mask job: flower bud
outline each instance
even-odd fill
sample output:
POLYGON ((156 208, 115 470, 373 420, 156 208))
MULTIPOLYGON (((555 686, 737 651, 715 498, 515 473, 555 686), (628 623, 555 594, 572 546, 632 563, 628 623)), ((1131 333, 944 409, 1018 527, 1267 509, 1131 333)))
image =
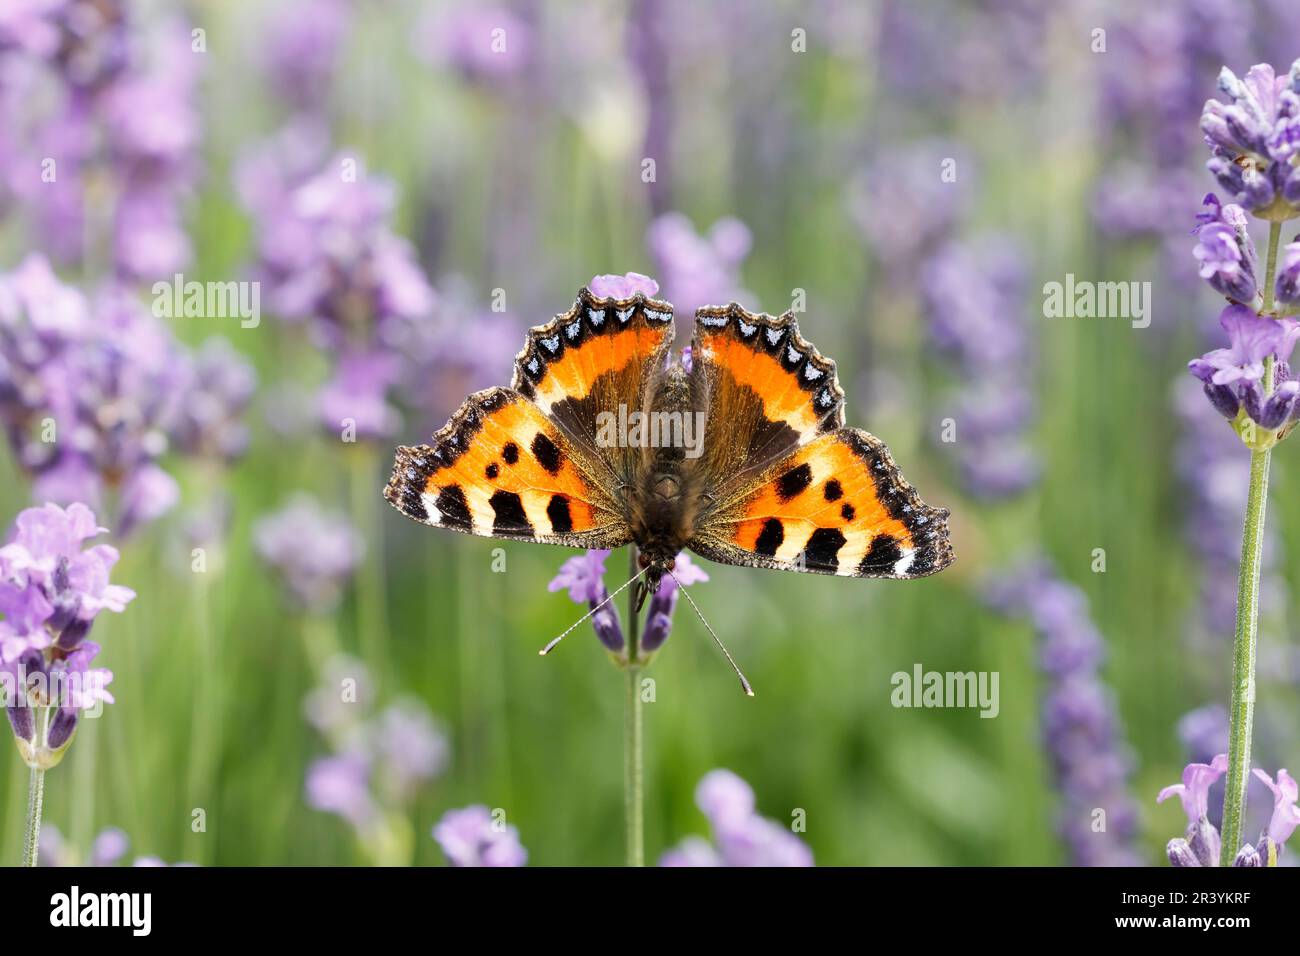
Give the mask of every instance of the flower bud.
POLYGON ((1255 847, 1248 845, 1244 845, 1236 856, 1233 863, 1233 867, 1260 867, 1262 864, 1260 856, 1255 847))
POLYGON ((1181 868, 1186 867, 1199 867, 1201 864, 1186 840, 1182 838, 1176 838, 1169 841, 1167 845, 1167 855, 1172 866, 1181 868))

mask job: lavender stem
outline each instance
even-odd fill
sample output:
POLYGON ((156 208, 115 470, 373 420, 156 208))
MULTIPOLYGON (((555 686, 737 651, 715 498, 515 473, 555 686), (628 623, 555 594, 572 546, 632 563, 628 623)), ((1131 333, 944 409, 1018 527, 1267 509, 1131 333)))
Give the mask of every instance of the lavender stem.
MULTIPOLYGON (((625 671, 625 730, 624 796, 626 831, 626 866, 644 867, 643 738, 642 712, 639 682, 640 666, 639 662, 637 596, 642 584, 638 581, 628 592, 628 613, 629 623, 627 648, 628 662, 625 671)), ((635 576, 639 572, 637 547, 630 545, 630 574, 635 576)))
MULTIPOLYGON (((38 865, 45 775, 45 769, 34 762, 30 767, 29 786, 24 846, 22 866, 33 868, 38 865)), ((41 707, 39 716, 35 716, 35 722, 38 729, 36 739, 43 742, 46 738, 49 716, 49 708, 41 707)))
MULTIPOLYGON (((1258 602, 1271 449, 1252 451, 1247 506, 1243 531, 1233 657, 1233 676, 1229 720, 1229 765, 1225 789, 1220 866, 1231 866, 1241 844, 1251 750, 1255 693, 1255 672, 1258 629, 1258 602)), ((1269 313, 1273 306, 1273 288, 1281 225, 1273 221, 1270 232, 1263 297, 1263 313, 1269 313)), ((1270 355, 1265 364, 1264 389, 1266 394, 1273 390, 1274 363, 1270 355)))

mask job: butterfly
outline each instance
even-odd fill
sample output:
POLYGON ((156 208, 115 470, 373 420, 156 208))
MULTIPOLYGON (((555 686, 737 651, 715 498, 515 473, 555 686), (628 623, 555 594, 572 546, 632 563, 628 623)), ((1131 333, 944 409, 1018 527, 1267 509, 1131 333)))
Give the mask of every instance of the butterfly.
POLYGON ((802 338, 793 312, 776 317, 748 312, 737 304, 698 309, 690 353, 673 353, 673 305, 638 292, 627 298, 598 297, 584 286, 569 310, 529 331, 509 388, 495 387, 471 394, 429 444, 399 447, 384 497, 402 513, 418 522, 469 534, 594 549, 635 545, 650 594, 684 548, 723 564, 870 578, 911 579, 938 573, 953 561, 946 509, 927 506, 905 479, 882 441, 865 431, 844 426, 844 397, 833 363, 802 338))

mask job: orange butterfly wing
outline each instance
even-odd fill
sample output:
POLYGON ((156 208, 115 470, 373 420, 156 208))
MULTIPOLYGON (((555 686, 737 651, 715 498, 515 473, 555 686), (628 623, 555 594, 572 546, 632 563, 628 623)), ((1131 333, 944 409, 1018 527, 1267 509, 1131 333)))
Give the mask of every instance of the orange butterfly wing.
POLYGON ((800 335, 793 313, 777 317, 750 313, 734 304, 699 310, 692 353, 698 392, 709 395, 704 455, 699 464, 710 502, 700 515, 690 549, 712 560, 739 565, 864 577, 915 578, 938 572, 953 561, 945 509, 928 507, 906 481, 883 443, 864 431, 843 427, 843 396, 833 364, 800 335))
POLYGON ((511 388, 493 388, 472 395, 427 445, 398 447, 392 475, 384 493, 388 501, 413 520, 466 533, 592 548, 614 548, 632 540, 620 489, 631 481, 638 458, 627 449, 601 447, 597 439, 598 415, 617 411, 619 404, 642 407, 673 338, 672 306, 638 295, 626 300, 597 299, 584 287, 570 310, 529 331, 524 349, 518 354, 511 388))

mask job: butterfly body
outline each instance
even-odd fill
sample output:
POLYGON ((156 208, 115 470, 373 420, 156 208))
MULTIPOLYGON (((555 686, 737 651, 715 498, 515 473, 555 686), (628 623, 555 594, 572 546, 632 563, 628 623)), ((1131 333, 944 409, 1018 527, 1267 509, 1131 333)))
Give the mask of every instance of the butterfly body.
POLYGON ((529 332, 510 387, 474 393, 429 444, 399 448, 385 498, 416 521, 465 533, 591 548, 636 544, 651 593, 683 548, 728 564, 859 577, 913 578, 935 573, 952 562, 945 509, 929 508, 903 478, 882 442, 865 432, 843 426, 843 396, 832 363, 801 337, 794 315, 752 314, 735 304, 698 310, 689 363, 672 351, 672 304, 638 294, 626 299, 599 298, 583 288, 571 309, 529 332))

